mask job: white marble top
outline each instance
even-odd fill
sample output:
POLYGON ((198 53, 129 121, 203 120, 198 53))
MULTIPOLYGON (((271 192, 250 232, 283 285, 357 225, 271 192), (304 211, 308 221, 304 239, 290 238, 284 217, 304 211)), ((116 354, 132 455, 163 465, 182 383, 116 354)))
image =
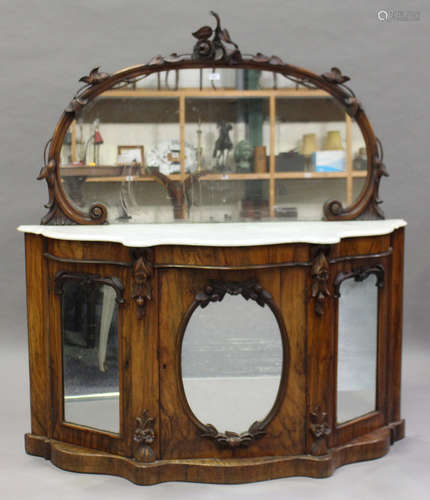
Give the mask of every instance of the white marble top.
POLYGON ((392 219, 388 220, 362 221, 319 221, 301 222, 297 221, 277 222, 219 223, 182 223, 160 224, 117 224, 97 226, 75 225, 66 226, 30 225, 23 225, 18 227, 18 231, 42 235, 47 238, 67 240, 117 242, 129 247, 146 247, 160 245, 187 245, 233 247, 293 243, 332 244, 339 242, 342 238, 384 235, 406 225, 405 221, 401 219, 392 219))

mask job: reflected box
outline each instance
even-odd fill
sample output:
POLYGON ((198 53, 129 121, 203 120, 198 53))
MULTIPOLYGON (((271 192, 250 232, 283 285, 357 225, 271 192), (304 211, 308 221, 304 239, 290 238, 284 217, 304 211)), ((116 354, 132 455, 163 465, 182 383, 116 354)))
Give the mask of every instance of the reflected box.
POLYGON ((311 165, 312 169, 316 172, 343 172, 346 170, 345 151, 341 150, 328 150, 324 151, 317 151, 311 155, 311 165))
POLYGON ((293 151, 279 153, 275 158, 275 172, 301 172, 305 171, 305 156, 301 154, 293 151))
POLYGON ((274 206, 274 214, 276 218, 291 219, 297 219, 298 215, 298 212, 296 207, 277 205, 279 206, 274 206))

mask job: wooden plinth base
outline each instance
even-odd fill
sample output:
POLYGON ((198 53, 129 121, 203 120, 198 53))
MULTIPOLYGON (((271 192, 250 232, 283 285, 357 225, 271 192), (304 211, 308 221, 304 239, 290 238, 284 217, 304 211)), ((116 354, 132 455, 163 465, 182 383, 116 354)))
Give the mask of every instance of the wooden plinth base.
POLYGON ((131 459, 94 450, 88 449, 26 433, 25 439, 26 451, 30 454, 44 457, 60 468, 75 472, 108 474, 124 477, 137 484, 148 485, 169 481, 182 481, 232 484, 252 482, 294 476, 329 477, 337 467, 350 463, 378 458, 386 454, 393 442, 404 437, 404 419, 356 439, 345 445, 331 449, 327 455, 319 457, 309 455, 274 457, 264 457, 244 459, 198 459, 162 460, 147 464, 137 462, 131 459))

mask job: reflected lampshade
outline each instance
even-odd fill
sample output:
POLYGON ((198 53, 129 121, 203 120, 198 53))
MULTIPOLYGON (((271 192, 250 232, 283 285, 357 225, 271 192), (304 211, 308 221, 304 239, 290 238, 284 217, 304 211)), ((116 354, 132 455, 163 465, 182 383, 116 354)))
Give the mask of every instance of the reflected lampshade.
POLYGON ((94 134, 94 144, 96 145, 100 145, 104 143, 103 139, 99 131, 95 131, 94 134))
POLYGON ((306 156, 309 156, 317 150, 316 138, 316 134, 312 133, 308 133, 310 134, 304 134, 303 137, 302 154, 306 156))
POLYGON ((328 131, 327 133, 327 137, 326 142, 324 148, 324 150, 343 150, 340 131, 328 131))

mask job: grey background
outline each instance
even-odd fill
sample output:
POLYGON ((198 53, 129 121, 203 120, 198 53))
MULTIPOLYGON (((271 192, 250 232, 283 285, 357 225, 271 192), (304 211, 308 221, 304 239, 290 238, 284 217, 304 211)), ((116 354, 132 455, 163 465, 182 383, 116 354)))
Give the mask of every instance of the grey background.
POLYGON ((263 496, 301 498, 321 497, 344 498, 346 490, 350 498, 378 498, 389 495, 393 498, 427 498, 429 485, 427 451, 429 447, 427 416, 429 412, 429 339, 426 314, 430 292, 428 193, 429 177, 428 166, 429 57, 430 39, 428 2, 407 0, 356 1, 254 0, 219 1, 123 0, 73 0, 0 0, 0 7, 0 121, 1 155, 0 211, 1 215, 1 302, 0 421, 2 451, 0 455, 0 495, 4 498, 107 498, 142 497, 213 498, 223 495, 254 498, 263 496), (408 220, 406 253, 404 386, 403 413, 407 420, 407 439, 396 444, 387 457, 376 462, 348 466, 338 470, 332 478, 321 481, 297 478, 235 487, 176 483, 141 489, 122 479, 65 473, 40 459, 24 455, 23 434, 30 430, 28 393, 23 236, 15 231, 17 224, 38 224, 47 196, 46 185, 35 180, 42 163, 42 151, 63 109, 79 86, 77 79, 98 64, 108 73, 129 65, 147 62, 153 55, 190 50, 194 41, 189 32, 212 22, 208 15, 210 7, 219 12, 225 25, 244 52, 262 51, 279 55, 286 61, 321 73, 336 65, 352 78, 351 85, 363 103, 376 132, 384 144, 386 161, 391 177, 382 184, 384 208, 388 217, 403 217, 408 220), (420 21, 380 23, 376 13, 381 8, 420 11, 420 21))

